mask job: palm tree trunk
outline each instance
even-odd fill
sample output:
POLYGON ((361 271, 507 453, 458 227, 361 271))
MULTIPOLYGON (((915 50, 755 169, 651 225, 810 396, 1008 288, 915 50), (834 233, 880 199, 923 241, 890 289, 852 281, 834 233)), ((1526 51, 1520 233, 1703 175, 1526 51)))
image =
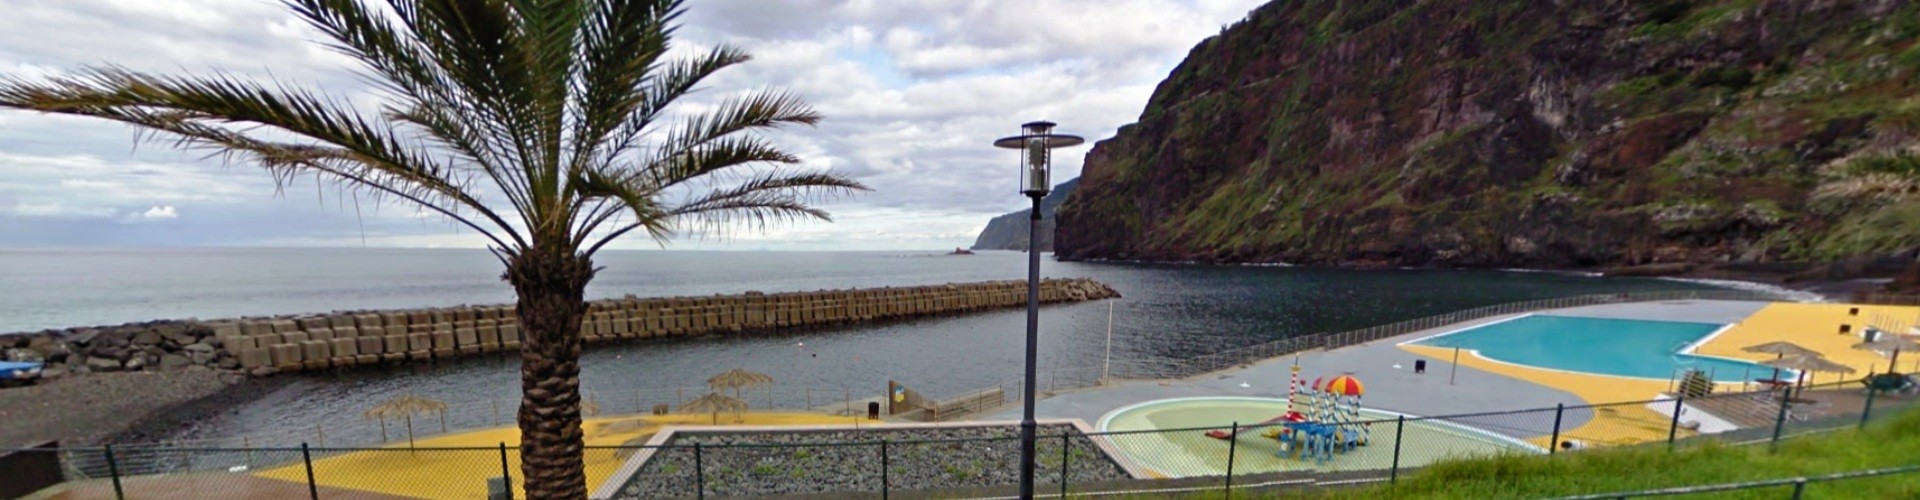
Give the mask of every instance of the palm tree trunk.
POLYGON ((523 334, 521 353, 523 398, 518 412, 525 491, 528 499, 584 499, 587 495, 584 472, 579 381, 580 327, 586 307, 583 301, 584 290, 593 273, 592 262, 562 245, 538 243, 512 259, 505 277, 519 296, 516 310, 523 334))

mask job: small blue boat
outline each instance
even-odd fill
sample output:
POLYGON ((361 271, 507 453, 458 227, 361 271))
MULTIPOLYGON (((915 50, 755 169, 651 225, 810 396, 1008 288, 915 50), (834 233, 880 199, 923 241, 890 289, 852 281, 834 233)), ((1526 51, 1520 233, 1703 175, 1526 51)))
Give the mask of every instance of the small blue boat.
POLYGON ((0 361, 0 380, 7 380, 27 378, 29 375, 36 374, 41 370, 42 363, 36 362, 20 362, 0 361))

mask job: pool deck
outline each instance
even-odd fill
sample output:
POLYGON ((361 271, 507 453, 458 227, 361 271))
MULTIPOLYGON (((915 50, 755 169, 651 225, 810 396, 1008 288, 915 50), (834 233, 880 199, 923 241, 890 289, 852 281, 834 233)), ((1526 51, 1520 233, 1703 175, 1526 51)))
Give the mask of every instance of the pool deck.
MULTIPOLYGON (((1403 342, 1516 317, 1509 315, 1459 323, 1330 351, 1311 351, 1297 355, 1304 379, 1351 374, 1366 384, 1365 406, 1413 415, 1453 415, 1548 407, 1549 411, 1465 418, 1456 421, 1519 438, 1540 438, 1552 432, 1554 404, 1572 405, 1653 399, 1668 386, 1666 381, 1635 380, 1628 384, 1617 378, 1555 372, 1489 362, 1464 353, 1455 374, 1450 349, 1400 346, 1403 342), (1414 360, 1428 361, 1425 374, 1413 373, 1414 360), (1545 374, 1559 375, 1561 380, 1545 381, 1545 374)), ((1068 391, 1037 401, 1035 413, 1044 418, 1077 418, 1092 422, 1117 409, 1140 402, 1181 397, 1221 395, 1286 398, 1290 369, 1296 358, 1290 356, 1186 379, 1157 381, 1123 381, 1111 386, 1068 391)), ((1598 305, 1536 312, 1532 313, 1591 317, 1723 323, 1739 322, 1769 306, 1763 302, 1685 300, 1677 301, 1598 305)), ((1588 409, 1566 409, 1562 425, 1564 434, 1603 441, 1630 439, 1635 436, 1600 436, 1617 433, 1644 434, 1609 424, 1584 434, 1576 431, 1595 421, 1595 412, 1588 409)), ((998 419, 1019 418, 1017 406, 983 418, 998 419)), ((1627 408, 1653 416, 1651 411, 1627 408)))

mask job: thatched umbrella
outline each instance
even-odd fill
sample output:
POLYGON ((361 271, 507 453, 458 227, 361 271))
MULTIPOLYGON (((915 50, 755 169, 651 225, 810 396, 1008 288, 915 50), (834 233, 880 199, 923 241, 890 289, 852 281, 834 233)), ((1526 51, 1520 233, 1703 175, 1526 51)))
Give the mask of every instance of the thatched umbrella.
POLYGON ((438 413, 441 419, 444 433, 444 417, 447 404, 441 401, 407 394, 385 402, 363 412, 364 418, 380 420, 383 434, 383 441, 386 441, 385 420, 392 418, 403 418, 406 423, 406 427, 409 440, 409 448, 414 448, 414 439, 411 421, 412 414, 421 413, 438 413))
MULTIPOLYGON (((1819 352, 1804 347, 1790 342, 1778 341, 1748 346, 1741 348, 1743 352, 1761 353, 1771 353, 1776 354, 1776 359, 1780 359, 1786 356, 1821 356, 1819 352)), ((1770 379, 1777 381, 1780 368, 1776 367, 1770 379)))
POLYGON ((1882 333, 1875 341, 1856 344, 1852 347, 1856 349, 1876 351, 1890 351, 1891 355, 1888 367, 1888 373, 1897 372, 1897 362, 1899 354, 1903 350, 1911 351, 1920 350, 1920 343, 1888 333, 1882 333))
POLYGON ((741 392, 742 388, 766 384, 771 384, 774 380, 770 375, 737 368, 717 375, 708 380, 710 388, 715 390, 730 388, 735 391, 735 399, 741 399, 741 392))
POLYGON ((1818 355, 1803 355, 1763 361, 1758 364, 1792 370, 1798 372, 1799 383, 1804 383, 1809 372, 1852 373, 1857 371, 1849 366, 1830 361, 1818 355))
POLYGON ((598 415, 601 411, 601 407, 596 402, 591 399, 581 402, 581 412, 582 416, 590 417, 598 415))
POLYGON ((685 413, 699 413, 703 412, 712 413, 713 417, 713 423, 717 425, 718 414, 723 411, 731 411, 736 413, 747 408, 747 403, 738 399, 716 392, 710 392, 698 398, 682 403, 679 407, 679 411, 685 413))

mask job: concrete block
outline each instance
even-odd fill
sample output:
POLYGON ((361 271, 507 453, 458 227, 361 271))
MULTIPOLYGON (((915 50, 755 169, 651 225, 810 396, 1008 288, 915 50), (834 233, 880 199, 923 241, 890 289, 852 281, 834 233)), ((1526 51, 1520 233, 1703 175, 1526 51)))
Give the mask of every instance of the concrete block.
POLYGON ((452 349, 458 346, 454 342, 455 338, 454 331, 434 331, 431 337, 432 348, 436 350, 448 349, 452 349))
POLYGON ((376 325, 360 325, 364 331, 367 326, 379 326, 384 327, 390 325, 404 325, 408 323, 407 317, 407 313, 390 312, 386 313, 380 313, 380 323, 376 325))
POLYGON ((239 323, 243 335, 261 335, 273 333, 270 322, 257 320, 244 320, 239 323))
POLYGON ((300 330, 310 330, 316 328, 331 328, 331 322, 323 317, 316 317, 304 317, 292 319, 300 330))
POLYGON ((381 337, 363 336, 356 339, 357 346, 357 354, 379 354, 384 352, 384 339, 381 337))
POLYGON ((429 311, 421 310, 415 310, 406 312, 407 320, 405 324, 409 325, 420 324, 427 324, 432 322, 432 316, 429 311))
POLYGON ((362 354, 355 356, 355 364, 364 365, 377 363, 382 359, 382 355, 372 354, 362 354))
POLYGON ((493 326, 483 326, 475 330, 478 344, 485 346, 492 346, 497 347, 500 342, 500 336, 499 327, 493 326))
POLYGON ((517 346, 521 341, 520 331, 518 325, 504 325, 499 328, 501 342, 504 345, 510 343, 517 346))
POLYGON ((367 333, 371 335, 389 336, 396 335, 403 336, 410 332, 411 326, 389 325, 384 328, 384 332, 376 333, 367 333))
POLYGON ((270 350, 266 348, 250 347, 239 350, 239 357, 242 367, 248 369, 270 366, 273 364, 270 350))
POLYGON ((277 344, 297 344, 311 339, 306 332, 296 331, 282 333, 280 335, 282 340, 277 344))
POLYGON ((413 352, 430 351, 432 348, 430 333, 410 333, 407 337, 408 339, 406 351, 413 352))
POLYGON ((284 344, 280 345, 276 345, 270 348, 272 365, 281 368, 292 368, 300 366, 303 352, 302 346, 294 344, 284 344))
POLYGON ((476 329, 472 328, 459 328, 454 331, 454 339, 456 346, 463 347, 477 346, 479 343, 479 337, 476 329))
POLYGON ((262 347, 258 344, 257 337, 250 335, 241 335, 236 337, 231 337, 223 340, 223 347, 229 352, 238 353, 243 352, 247 349, 257 348, 262 347))
POLYGON ((242 331, 239 323, 227 322, 206 323, 209 328, 213 330, 215 337, 225 339, 242 335, 242 331))
POLYGON ((412 350, 410 341, 413 334, 406 335, 388 335, 383 338, 384 348, 381 352, 384 354, 395 354, 404 353, 412 350))
POLYGON ((384 326, 384 318, 379 314, 361 314, 353 317, 353 326, 360 327, 379 327, 384 326))
POLYGON ((453 321, 453 314, 451 310, 443 309, 434 309, 429 312, 431 320, 430 323, 449 323, 453 321))
POLYGON ((275 320, 271 322, 273 333, 282 333, 291 332, 299 330, 296 323, 292 320, 283 319, 279 320, 275 320))
POLYGON ((356 338, 337 338, 330 341, 332 353, 335 358, 357 356, 359 343, 356 338))
POLYGON ((330 328, 315 328, 306 330, 309 340, 316 340, 327 341, 333 339, 335 336, 334 331, 330 328))
POLYGON ((474 309, 468 308, 454 310, 454 317, 456 322, 471 322, 477 319, 477 317, 474 309))
POLYGON ((303 359, 308 361, 319 360, 323 361, 331 357, 331 348, 330 341, 313 340, 309 340, 301 343, 303 355, 303 359))
MULTIPOLYGON (((348 326, 344 327, 338 327, 333 329, 334 338, 349 338, 359 336, 359 331, 360 329, 354 326, 348 326)), ((370 327, 377 331, 384 330, 380 327, 370 327)))

